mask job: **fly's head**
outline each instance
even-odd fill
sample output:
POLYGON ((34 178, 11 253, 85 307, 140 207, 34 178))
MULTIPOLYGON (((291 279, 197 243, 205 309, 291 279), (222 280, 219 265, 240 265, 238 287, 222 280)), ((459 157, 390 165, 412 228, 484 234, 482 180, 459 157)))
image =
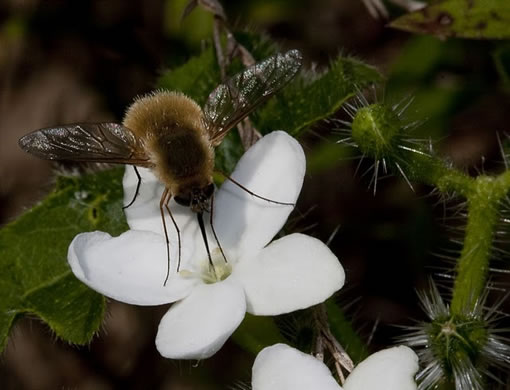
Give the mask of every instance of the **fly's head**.
POLYGON ((183 206, 189 207, 195 213, 202 213, 205 211, 210 211, 210 201, 212 196, 214 192, 214 183, 210 183, 203 187, 192 187, 187 191, 183 191, 180 193, 175 195, 174 198, 177 203, 183 206))

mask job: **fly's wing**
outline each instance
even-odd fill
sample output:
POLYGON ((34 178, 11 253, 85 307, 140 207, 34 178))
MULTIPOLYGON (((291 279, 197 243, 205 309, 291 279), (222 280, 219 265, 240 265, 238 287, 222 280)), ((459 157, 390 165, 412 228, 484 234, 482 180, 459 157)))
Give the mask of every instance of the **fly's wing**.
POLYGON ((280 53, 272 56, 261 62, 254 65, 235 75, 224 83, 219 85, 209 96, 204 108, 204 116, 210 139, 213 145, 217 146, 228 132, 232 128, 249 114, 259 105, 284 86, 296 75, 301 65, 302 56, 298 50, 292 50, 284 54, 280 53))
POLYGON ((128 129, 117 123, 82 123, 42 129, 32 132, 20 138, 19 145, 25 151, 43 159, 56 160, 65 160, 83 162, 119 163, 150 167, 149 159, 145 152, 142 141, 138 138, 128 129))

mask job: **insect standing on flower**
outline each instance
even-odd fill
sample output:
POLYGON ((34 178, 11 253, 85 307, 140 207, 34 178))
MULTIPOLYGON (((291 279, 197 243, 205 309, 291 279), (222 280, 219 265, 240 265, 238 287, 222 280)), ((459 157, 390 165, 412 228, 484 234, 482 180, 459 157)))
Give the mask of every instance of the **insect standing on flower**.
MULTIPOLYGON (((165 186, 160 202, 160 208, 167 246, 168 267, 165 283, 168 279, 170 267, 169 241, 164 213, 166 209, 177 231, 179 243, 179 270, 181 253, 180 232, 168 205, 172 197, 181 205, 188 206, 196 213, 211 265, 213 266, 206 237, 203 219, 203 211, 210 211, 212 231, 222 253, 212 222, 214 185, 212 177, 214 170, 214 148, 220 144, 229 131, 261 104, 290 81, 297 73, 301 65, 301 55, 299 51, 293 50, 283 54, 276 54, 246 69, 227 80, 212 91, 203 109, 193 100, 178 92, 157 91, 136 100, 128 109, 122 123, 85 123, 66 125, 37 130, 21 138, 18 143, 22 149, 42 159, 125 164, 134 165, 138 180, 133 200, 125 207, 129 207, 135 200, 139 190, 141 179, 136 166, 150 168, 165 186)), ((231 181, 254 196, 275 203, 279 203, 253 193, 227 176, 231 181)))

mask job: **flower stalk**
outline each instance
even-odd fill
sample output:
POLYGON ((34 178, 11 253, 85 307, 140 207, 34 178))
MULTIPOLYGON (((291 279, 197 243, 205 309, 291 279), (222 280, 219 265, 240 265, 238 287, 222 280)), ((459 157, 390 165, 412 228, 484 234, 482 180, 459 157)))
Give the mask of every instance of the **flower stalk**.
POLYGON ((505 174, 496 179, 483 175, 478 177, 470 184, 467 198, 468 204, 468 217, 462 251, 457 263, 457 276, 455 280, 451 308, 453 314, 460 314, 466 308, 471 308, 482 293, 485 287, 487 277, 495 227, 498 221, 498 204, 510 188, 504 179, 505 174))

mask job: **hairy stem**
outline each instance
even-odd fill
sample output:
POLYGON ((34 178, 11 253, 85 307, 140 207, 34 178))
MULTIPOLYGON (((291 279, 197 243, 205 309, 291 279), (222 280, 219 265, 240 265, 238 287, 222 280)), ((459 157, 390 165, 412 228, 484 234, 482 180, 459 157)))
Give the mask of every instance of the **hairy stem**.
POLYGON ((455 280, 451 308, 452 314, 461 314, 473 308, 485 288, 489 265, 494 232, 499 216, 498 210, 499 204, 510 188, 510 173, 508 171, 495 178, 483 175, 476 178, 471 184, 467 195, 468 207, 468 218, 461 255, 457 263, 457 275, 455 280))

